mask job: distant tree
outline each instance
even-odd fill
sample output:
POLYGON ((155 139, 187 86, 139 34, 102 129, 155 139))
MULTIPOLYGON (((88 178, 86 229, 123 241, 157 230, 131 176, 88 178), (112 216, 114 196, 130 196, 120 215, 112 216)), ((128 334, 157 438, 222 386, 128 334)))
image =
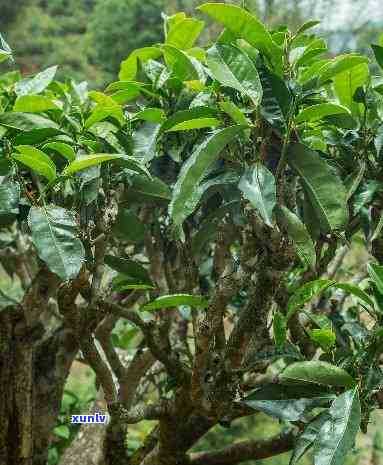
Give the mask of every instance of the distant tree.
POLYGON ((93 0, 32 0, 28 2, 24 0, 24 4, 13 23, 8 29, 7 39, 14 49, 17 62, 22 70, 27 73, 32 73, 38 69, 60 63, 60 75, 63 79, 67 75, 79 80, 86 76, 96 84, 100 81, 99 72, 95 72, 88 63, 86 37, 87 22, 92 9, 93 0))
POLYGON ((14 20, 17 14, 21 7, 27 4, 28 0, 16 0, 12 1, 3 1, 1 5, 0 26, 1 31, 5 31, 8 27, 14 20))
POLYGON ((118 0, 98 0, 94 9, 89 27, 89 32, 92 37, 93 49, 94 50, 93 61, 99 63, 102 69, 108 73, 115 74, 119 67, 121 60, 125 58, 133 49, 145 46, 161 40, 163 29, 161 18, 161 13, 164 9, 165 5, 164 0, 148 0, 144 2, 141 0, 130 0, 129 2, 118 0))

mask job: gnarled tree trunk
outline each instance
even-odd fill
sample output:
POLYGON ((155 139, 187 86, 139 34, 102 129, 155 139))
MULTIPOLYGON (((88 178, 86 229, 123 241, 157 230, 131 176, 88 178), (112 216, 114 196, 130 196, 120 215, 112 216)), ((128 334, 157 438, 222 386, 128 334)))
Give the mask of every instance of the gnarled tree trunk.
POLYGON ((52 431, 59 413, 64 386, 71 364, 78 349, 77 343, 69 331, 61 327, 52 334, 44 337, 44 333, 41 323, 37 324, 33 327, 28 327, 25 323, 21 307, 12 307, 4 310, 0 315, 0 464, 5 465, 46 465, 48 450, 52 431))

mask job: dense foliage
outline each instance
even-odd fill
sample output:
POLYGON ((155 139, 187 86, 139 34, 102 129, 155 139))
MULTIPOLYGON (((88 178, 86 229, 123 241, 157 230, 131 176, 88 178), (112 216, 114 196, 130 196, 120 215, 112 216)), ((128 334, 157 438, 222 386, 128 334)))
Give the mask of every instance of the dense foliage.
MULTIPOLYGON (((200 2, 196 0, 148 0, 144 2, 133 0, 16 0, 3 2, 0 20, 0 31, 6 35, 14 50, 18 68, 29 75, 59 62, 58 79, 65 80, 68 76, 77 80, 86 80, 92 83, 92 87, 100 88, 112 80, 117 73, 120 61, 133 49, 162 41, 162 13, 170 15, 178 11, 185 11, 201 19, 204 14, 196 12, 195 8, 200 2)), ((276 27, 280 24, 288 25, 291 30, 295 30, 305 21, 314 17, 323 21, 319 26, 321 35, 328 41, 330 52, 341 53, 345 50, 358 50, 370 56, 371 50, 368 43, 375 42, 381 30, 383 17, 374 5, 375 0, 236 0, 229 2, 241 6, 254 13, 271 27, 276 27)), ((209 41, 219 29, 219 24, 210 22, 204 28, 204 38, 209 41)))
MULTIPOLYGON (((45 464, 51 431, 56 424, 63 388, 71 364, 81 351, 81 360, 95 371, 97 383, 102 389, 111 420, 100 438, 82 436, 81 454, 101 453, 105 464, 212 465, 233 464, 270 457, 292 449, 291 465, 312 448, 315 465, 340 465, 354 446, 356 434, 367 430, 371 413, 382 404, 383 299, 382 108, 383 78, 371 74, 367 57, 354 53, 327 58, 326 42, 311 32, 317 23, 312 20, 293 32, 284 27, 269 31, 256 17, 238 6, 211 2, 198 7, 205 16, 225 27, 212 44, 197 46, 205 22, 180 13, 166 18, 163 42, 134 50, 121 64, 118 80, 102 91, 89 91, 84 83, 55 81, 56 66, 24 79, 15 71, 0 75, 0 246, 0 260, 6 285, 1 287, 0 384, 8 387, 0 393, 0 462, 9 465, 45 464), (229 428, 233 420, 261 413, 281 420, 280 434, 266 439, 253 438, 219 450, 189 453, 189 449, 217 423, 229 428), (338 280, 338 269, 353 240, 361 242, 369 256, 369 265, 357 275, 338 280), (132 424, 155 419, 156 425, 138 448, 126 448, 132 424)), ((383 45, 372 45, 378 69, 383 68, 383 45)), ((0 58, 6 64, 13 57, 9 47, 3 40, 0 58)))

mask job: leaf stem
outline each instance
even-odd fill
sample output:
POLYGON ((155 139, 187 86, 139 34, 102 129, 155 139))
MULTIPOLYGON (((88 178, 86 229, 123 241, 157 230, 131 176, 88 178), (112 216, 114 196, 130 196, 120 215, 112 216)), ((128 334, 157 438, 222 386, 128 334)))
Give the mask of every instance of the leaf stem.
POLYGON ((295 114, 296 100, 294 96, 293 98, 292 104, 289 110, 289 114, 288 118, 286 131, 285 135, 283 139, 283 143, 281 152, 281 156, 278 163, 276 173, 276 183, 282 175, 286 163, 285 159, 288 146, 289 145, 292 128, 293 118, 294 112, 295 114))

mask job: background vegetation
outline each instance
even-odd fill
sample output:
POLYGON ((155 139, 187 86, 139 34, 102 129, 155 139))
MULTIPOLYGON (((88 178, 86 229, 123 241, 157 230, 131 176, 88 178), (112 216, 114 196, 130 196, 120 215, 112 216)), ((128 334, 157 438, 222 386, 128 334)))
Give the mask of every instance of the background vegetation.
MULTIPOLYGON (((7 35, 8 43, 12 43, 18 65, 23 73, 32 73, 51 65, 60 63, 59 79, 69 75, 78 80, 85 79, 97 88, 116 76, 121 61, 134 49, 160 41, 162 36, 162 14, 172 14, 177 11, 183 11, 198 16, 194 9, 200 2, 195 0, 1 0, 0 31, 7 35)), ((255 11, 262 21, 270 25, 285 24, 293 30, 310 18, 321 19, 320 32, 328 41, 330 48, 337 53, 344 51, 357 50, 370 54, 371 50, 367 45, 374 41, 382 30, 383 15, 378 0, 235 0, 227 3, 233 3, 255 11)), ((217 30, 215 25, 210 25, 206 33, 213 36, 217 30)))

